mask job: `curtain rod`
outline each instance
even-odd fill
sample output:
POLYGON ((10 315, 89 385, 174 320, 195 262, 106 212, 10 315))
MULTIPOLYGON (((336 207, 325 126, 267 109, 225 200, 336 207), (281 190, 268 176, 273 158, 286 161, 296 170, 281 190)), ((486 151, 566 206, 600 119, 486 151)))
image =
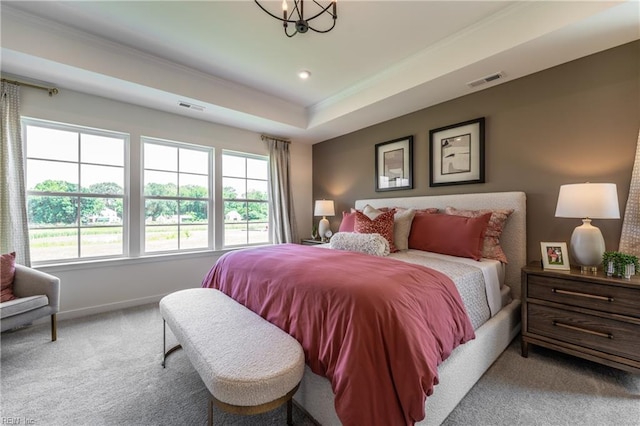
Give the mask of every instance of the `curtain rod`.
POLYGON ((2 78, 1 81, 22 86, 24 86, 48 91, 49 96, 52 96, 59 93, 59 90, 55 87, 48 87, 19 81, 2 78))
POLYGON ((265 140, 267 138, 272 139, 286 143, 289 143, 290 145, 291 141, 290 140, 281 138, 282 137, 278 137, 262 134, 261 136, 261 140, 265 140))

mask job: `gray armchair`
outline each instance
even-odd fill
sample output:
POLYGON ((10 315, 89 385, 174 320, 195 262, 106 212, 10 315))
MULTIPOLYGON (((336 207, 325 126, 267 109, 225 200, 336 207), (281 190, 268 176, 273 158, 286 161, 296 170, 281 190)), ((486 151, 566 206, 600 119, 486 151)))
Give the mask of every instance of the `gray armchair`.
POLYGON ((38 319, 45 316, 51 316, 51 329, 52 341, 57 341, 57 333, 56 314, 59 310, 60 286, 60 279, 54 276, 16 263, 13 290, 16 299, 9 301, 0 304, 0 323, 2 332, 21 326, 29 324, 38 319))

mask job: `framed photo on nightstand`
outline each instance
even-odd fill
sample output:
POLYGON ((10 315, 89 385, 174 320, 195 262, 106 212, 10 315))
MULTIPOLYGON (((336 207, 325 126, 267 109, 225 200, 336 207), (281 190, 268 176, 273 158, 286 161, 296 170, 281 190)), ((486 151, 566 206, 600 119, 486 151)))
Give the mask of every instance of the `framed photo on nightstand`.
POLYGON ((566 242, 541 242, 541 250, 543 267, 544 269, 565 270, 570 270, 570 266, 566 242))

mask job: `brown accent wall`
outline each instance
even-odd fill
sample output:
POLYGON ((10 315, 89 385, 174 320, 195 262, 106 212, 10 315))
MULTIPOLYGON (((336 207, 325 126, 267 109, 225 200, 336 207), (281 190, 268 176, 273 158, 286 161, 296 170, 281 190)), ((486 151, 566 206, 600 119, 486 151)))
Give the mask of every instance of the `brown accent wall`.
MULTIPOLYGON (((617 184, 621 215, 626 204, 640 125, 640 40, 431 107, 330 140, 315 144, 313 148, 313 199, 326 198, 336 200, 336 212, 350 209, 356 199, 502 191, 524 191, 527 195, 528 237, 528 261, 540 259, 539 241, 569 241, 573 229, 580 224, 580 219, 554 218, 559 186, 566 183, 594 182, 611 182, 617 184), (486 117, 485 183, 431 188, 429 184, 429 130, 479 117, 486 117), (414 189, 375 193, 374 168, 374 145, 408 135, 414 135, 414 189)), ((608 250, 618 250, 622 219, 616 220, 594 220, 594 224, 602 230, 608 250)), ((337 232, 341 216, 331 217, 331 228, 337 232)))

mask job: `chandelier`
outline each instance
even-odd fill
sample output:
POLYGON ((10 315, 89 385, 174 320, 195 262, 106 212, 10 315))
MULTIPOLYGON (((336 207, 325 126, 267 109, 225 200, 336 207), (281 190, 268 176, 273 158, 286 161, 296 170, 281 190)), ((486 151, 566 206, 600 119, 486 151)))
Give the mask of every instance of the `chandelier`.
MULTIPOLYGON (((288 7, 287 0, 282 0, 282 18, 275 15, 262 6, 258 0, 254 0, 257 5, 265 12, 274 18, 283 22, 284 31, 288 38, 300 33, 305 33, 309 30, 320 33, 326 33, 334 29, 337 18, 336 0, 330 0, 326 6, 315 0, 312 0, 313 14, 311 17, 305 18, 304 13, 304 0, 293 0, 293 7, 291 13, 288 13, 288 7), (332 18, 330 27, 323 29, 314 28, 310 22, 315 19, 326 14, 332 18), (288 24, 294 24, 295 30, 290 33, 288 24)), ((325 22, 327 26, 330 25, 325 22)))

